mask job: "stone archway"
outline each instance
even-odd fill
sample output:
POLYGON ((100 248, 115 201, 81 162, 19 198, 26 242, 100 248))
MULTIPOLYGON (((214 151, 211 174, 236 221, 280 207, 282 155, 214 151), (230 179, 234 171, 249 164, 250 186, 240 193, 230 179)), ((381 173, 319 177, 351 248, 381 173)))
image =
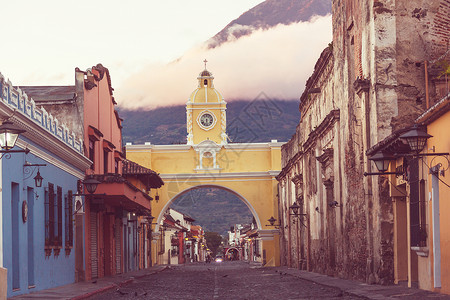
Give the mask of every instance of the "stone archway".
POLYGON ((256 211, 248 200, 244 198, 241 194, 227 187, 211 184, 204 184, 193 187, 187 188, 176 195, 171 199, 165 203, 156 219, 155 231, 158 231, 163 218, 164 214, 173 202, 181 196, 192 190, 196 189, 207 188, 217 188, 222 189, 236 196, 240 200, 245 203, 255 219, 258 229, 263 229, 258 215, 256 211))
POLYGON ((279 174, 279 169, 281 165, 280 157, 281 143, 236 144, 223 145, 216 147, 216 165, 212 164, 208 169, 200 164, 199 152, 196 145, 126 145, 127 158, 157 172, 165 183, 160 189, 150 191, 153 198, 158 194, 159 201, 152 200, 152 215, 156 217, 157 228, 155 230, 156 234, 162 219, 162 214, 170 205, 174 199, 194 188, 212 186, 227 190, 235 195, 245 203, 255 217, 258 228, 258 237, 261 242, 260 258, 263 264, 269 266, 279 266, 279 231, 270 225, 267 220, 274 216, 278 220, 277 181, 275 177, 279 174))

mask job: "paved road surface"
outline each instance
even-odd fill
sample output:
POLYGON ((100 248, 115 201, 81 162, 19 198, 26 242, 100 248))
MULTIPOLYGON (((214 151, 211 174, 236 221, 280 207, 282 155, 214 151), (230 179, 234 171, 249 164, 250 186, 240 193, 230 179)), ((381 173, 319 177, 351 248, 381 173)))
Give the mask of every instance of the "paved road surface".
POLYGON ((324 286, 284 274, 280 274, 273 269, 251 266, 246 262, 231 262, 215 263, 207 264, 203 263, 175 266, 156 274, 137 279, 125 286, 88 298, 93 300, 130 299, 255 299, 259 300, 266 299, 275 299, 279 300, 290 299, 365 299, 342 293, 340 289, 324 286))

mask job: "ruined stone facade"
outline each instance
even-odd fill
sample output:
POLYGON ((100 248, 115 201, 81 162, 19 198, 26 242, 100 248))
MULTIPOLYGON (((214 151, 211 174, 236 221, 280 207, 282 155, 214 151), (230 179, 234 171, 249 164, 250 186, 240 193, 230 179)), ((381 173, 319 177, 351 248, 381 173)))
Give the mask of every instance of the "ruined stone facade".
MULTIPOLYGON (((430 103, 425 91, 425 62, 437 58, 448 50, 448 38, 439 27, 446 26, 443 10, 450 5, 448 0, 417 1, 413 0, 389 0, 379 1, 357 0, 333 0, 333 41, 322 53, 300 99, 301 120, 294 137, 282 147, 282 171, 277 178, 279 182, 279 213, 281 236, 282 263, 294 267, 341 277, 361 280, 372 283, 388 284, 394 281, 393 244, 393 215, 387 180, 379 176, 363 176, 364 172, 376 172, 375 166, 367 159, 366 151, 394 131, 411 125, 430 103), (294 216, 289 208, 295 203, 300 206, 299 216, 294 216)), ((431 80, 429 94, 437 92, 431 80)))

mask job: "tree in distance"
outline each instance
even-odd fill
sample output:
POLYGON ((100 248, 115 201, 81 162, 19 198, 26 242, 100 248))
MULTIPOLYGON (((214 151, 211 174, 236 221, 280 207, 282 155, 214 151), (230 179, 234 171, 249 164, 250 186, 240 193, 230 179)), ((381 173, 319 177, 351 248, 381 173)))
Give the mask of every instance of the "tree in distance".
POLYGON ((214 256, 218 254, 219 247, 221 247, 222 241, 222 236, 220 235, 216 232, 205 232, 205 238, 208 246, 211 251, 212 251, 213 255, 214 256))

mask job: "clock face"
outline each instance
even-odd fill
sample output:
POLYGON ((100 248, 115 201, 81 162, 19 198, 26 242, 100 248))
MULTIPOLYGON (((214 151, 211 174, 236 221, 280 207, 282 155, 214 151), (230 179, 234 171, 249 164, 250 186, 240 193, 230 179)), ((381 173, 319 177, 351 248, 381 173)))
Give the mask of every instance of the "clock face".
POLYGON ((208 127, 212 125, 214 120, 214 119, 212 115, 208 113, 204 113, 200 118, 200 122, 203 126, 208 127))

